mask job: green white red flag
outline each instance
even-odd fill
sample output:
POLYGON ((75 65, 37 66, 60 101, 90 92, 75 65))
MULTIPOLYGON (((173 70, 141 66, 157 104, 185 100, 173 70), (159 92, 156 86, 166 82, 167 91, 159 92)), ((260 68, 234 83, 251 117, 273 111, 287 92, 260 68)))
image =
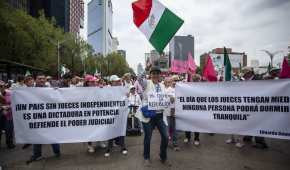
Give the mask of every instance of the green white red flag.
POLYGON ((164 49, 172 38, 176 33, 182 25, 184 21, 172 12, 157 0, 139 0, 132 3, 134 22, 135 24, 146 37, 156 50, 160 53, 162 53, 164 49))

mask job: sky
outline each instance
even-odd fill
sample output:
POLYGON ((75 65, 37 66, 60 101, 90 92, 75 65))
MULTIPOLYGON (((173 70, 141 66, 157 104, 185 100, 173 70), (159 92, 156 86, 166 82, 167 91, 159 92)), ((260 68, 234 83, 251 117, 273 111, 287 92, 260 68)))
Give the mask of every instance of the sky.
MULTIPOLYGON (((199 66, 199 56, 204 53, 210 51, 215 48, 222 47, 232 48, 234 52, 245 52, 248 56, 248 65, 250 65, 250 61, 254 59, 258 59, 261 65, 268 65, 270 59, 262 50, 268 50, 272 52, 279 51, 283 51, 274 58, 274 64, 281 63, 283 58, 288 52, 287 48, 290 44, 290 0, 199 0, 158 0, 185 21, 184 24, 176 35, 193 35, 195 38, 195 61, 199 66)), ((113 6, 113 36, 117 37, 120 43, 119 48, 127 51, 127 61, 132 68, 136 71, 138 63, 145 64, 145 57, 143 53, 150 52, 153 48, 142 33, 136 27, 133 22, 133 14, 131 4, 134 0, 112 0, 113 6)), ((86 30, 82 30, 82 35, 86 35, 86 30)), ((87 4, 91 0, 85 0, 87 4)), ((85 24, 87 18, 85 13, 85 24)))

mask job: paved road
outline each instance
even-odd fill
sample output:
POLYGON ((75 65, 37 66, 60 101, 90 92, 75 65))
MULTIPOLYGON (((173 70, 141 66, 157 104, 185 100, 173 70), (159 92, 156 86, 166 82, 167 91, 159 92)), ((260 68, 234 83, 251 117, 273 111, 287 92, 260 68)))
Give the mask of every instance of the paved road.
POLYGON ((46 159, 26 165, 25 162, 31 154, 31 148, 24 150, 22 150, 20 145, 13 150, 8 150, 3 147, 3 140, 2 143, 2 147, 0 151, 0 163, 2 169, 21 170, 31 169, 36 170, 47 170, 51 169, 56 170, 93 170, 97 169, 104 170, 132 170, 155 169, 177 169, 184 170, 188 169, 195 170, 290 170, 290 141, 285 140, 267 139, 267 143, 269 144, 269 149, 265 150, 254 149, 250 144, 241 149, 236 148, 234 145, 229 145, 225 144, 226 135, 220 135, 210 136, 206 134, 201 134, 201 144, 198 148, 191 144, 183 144, 183 134, 179 134, 179 138, 181 150, 177 152, 172 150, 170 147, 168 150, 168 155, 169 159, 172 164, 171 168, 165 167, 158 161, 158 157, 160 138, 157 132, 155 132, 152 141, 151 155, 152 159, 152 167, 143 167, 142 150, 143 137, 127 137, 126 140, 129 152, 127 156, 122 156, 117 147, 113 148, 116 150, 112 153, 110 158, 103 158, 104 150, 98 149, 96 153, 90 154, 86 152, 86 143, 76 144, 65 144, 61 146, 62 154, 61 158, 54 158, 52 152, 51 147, 47 145, 43 147, 43 155, 46 159))

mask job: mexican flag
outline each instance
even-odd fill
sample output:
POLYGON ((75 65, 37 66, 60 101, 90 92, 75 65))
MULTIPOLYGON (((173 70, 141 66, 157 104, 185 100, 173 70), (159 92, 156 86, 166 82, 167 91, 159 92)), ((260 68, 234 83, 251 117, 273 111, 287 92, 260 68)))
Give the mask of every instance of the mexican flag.
POLYGON ((64 66, 66 65, 61 65, 61 77, 62 77, 66 74, 70 72, 70 70, 69 69, 64 66))
POLYGON ((32 75, 29 70, 26 70, 25 77, 30 76, 32 75))
POLYGON ((224 46, 224 81, 231 81, 232 79, 232 68, 231 63, 226 49, 224 46))
POLYGON ((162 53, 164 49, 172 38, 176 33, 182 25, 185 22, 177 16, 157 0, 139 0, 132 3, 134 22, 135 24, 146 37, 149 41, 159 53, 162 53))

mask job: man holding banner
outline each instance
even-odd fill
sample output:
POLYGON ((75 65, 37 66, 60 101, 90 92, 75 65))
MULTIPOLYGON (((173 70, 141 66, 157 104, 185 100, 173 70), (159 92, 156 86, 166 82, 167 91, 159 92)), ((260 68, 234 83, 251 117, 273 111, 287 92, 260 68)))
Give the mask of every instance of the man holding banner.
MULTIPOLYGON (((37 161, 43 159, 42 154, 42 145, 40 144, 34 144, 33 147, 33 154, 30 159, 26 162, 28 164, 34 161, 37 161)), ((46 87, 45 82, 46 84, 46 78, 44 74, 40 73, 39 73, 36 78, 35 85, 35 87, 39 87, 44 88, 46 87)), ((58 144, 51 144, 53 151, 55 155, 55 157, 60 157, 60 145, 58 144)))
MULTIPOLYGON (((199 139, 200 133, 198 132, 194 132, 194 139, 193 143, 195 146, 199 146, 200 144, 200 137, 199 139)), ((186 131, 185 134, 184 144, 185 143, 187 144, 190 143, 191 139, 191 133, 190 131, 186 131)), ((198 74, 193 75, 191 78, 193 83, 194 82, 200 82, 201 80, 201 76, 198 74)))
MULTIPOLYGON (((114 87, 98 88, 94 87, 76 88, 45 88, 45 76, 41 74, 37 76, 36 83, 36 88, 18 88, 13 91, 12 96, 13 122, 15 126, 15 133, 16 143, 29 143, 33 144, 33 154, 28 163, 42 159, 41 144, 52 144, 53 150, 56 157, 60 157, 60 147, 58 143, 77 143, 93 141, 105 141, 126 135, 126 127, 128 111, 128 103, 126 97, 127 90, 121 85, 118 79, 119 87, 114 87)), ((123 150, 123 155, 126 148, 122 144, 122 139, 118 139, 123 150)), ((95 84, 95 81, 90 80, 88 83, 95 84)), ((113 148, 110 144, 108 149, 113 148)))
MULTIPOLYGON (((260 79, 256 77, 252 68, 249 68, 247 67, 242 70, 243 72, 243 80, 245 81, 258 80, 260 79)), ((255 141, 255 144, 253 146, 257 148, 263 149, 267 149, 268 147, 265 141, 265 138, 264 137, 260 137, 256 136, 254 137, 255 141)), ((252 142, 252 136, 244 136, 244 139, 243 137, 244 142, 252 142)))
POLYGON ((268 137, 282 139, 290 139, 290 117, 289 113, 290 95, 290 88, 289 90, 290 81, 273 80, 271 81, 223 82, 217 84, 215 83, 201 83, 189 84, 181 83, 177 85, 176 92, 176 113, 177 129, 187 131, 194 131, 210 133, 233 134, 251 136, 259 136, 261 140, 256 139, 256 143, 265 144, 263 137, 268 137), (264 90, 260 90, 262 86, 264 90))

